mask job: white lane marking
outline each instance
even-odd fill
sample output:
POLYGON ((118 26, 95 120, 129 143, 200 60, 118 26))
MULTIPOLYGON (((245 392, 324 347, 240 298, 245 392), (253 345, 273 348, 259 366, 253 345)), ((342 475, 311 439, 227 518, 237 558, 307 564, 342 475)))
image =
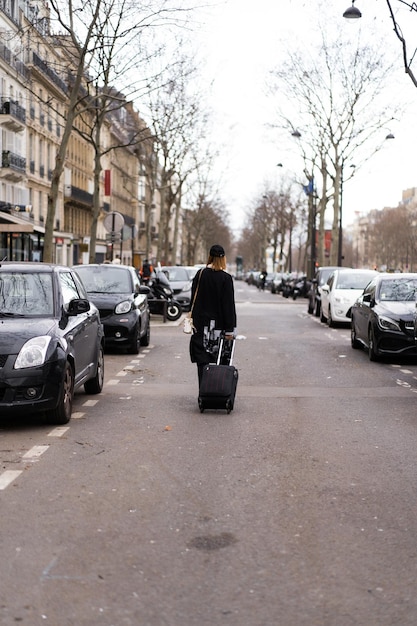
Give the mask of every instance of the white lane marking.
POLYGON ((397 379, 396 384, 397 382, 397 385, 409 388, 412 386, 407 382, 405 381, 400 380, 402 379, 397 379))
POLYGON ((121 371, 116 374, 116 375, 120 377, 125 376, 126 376, 127 372, 125 371, 121 371))
POLYGON ((21 474, 23 470, 5 470, 0 476, 0 490, 4 490, 5 489, 21 474))
POLYGON ((91 400, 86 400, 83 404, 83 406, 95 406, 97 404, 98 400, 96 399, 89 399, 91 400))
POLYGON ((84 417, 85 415, 85 413, 83 412, 73 412, 71 418, 72 419, 80 419, 84 417))
POLYGON ((107 380, 107 384, 113 386, 113 385, 117 385, 119 382, 120 381, 116 379, 112 379, 108 381, 107 380))
POLYGON ((23 455, 22 459, 27 460, 36 459, 38 458, 48 450, 49 446, 50 445, 37 445, 39 446, 34 446, 28 451, 23 455))
POLYGON ((400 369, 400 372, 406 374, 412 374, 412 371, 407 369, 400 369))
POLYGON ((48 432, 48 437, 60 437, 64 435, 69 429, 69 427, 57 427, 54 429, 49 433, 48 432))

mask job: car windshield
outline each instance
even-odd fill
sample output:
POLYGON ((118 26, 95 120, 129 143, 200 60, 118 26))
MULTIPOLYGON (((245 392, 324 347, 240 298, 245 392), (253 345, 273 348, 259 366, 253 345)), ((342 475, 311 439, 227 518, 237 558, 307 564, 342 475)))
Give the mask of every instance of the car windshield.
POLYGON ((46 273, 3 272, 2 272, 0 274, 0 317, 25 316, 25 317, 48 316, 52 316, 54 311, 53 302, 52 274, 46 273))
POLYGON ((417 290, 417 279, 399 278, 392 280, 381 280, 379 292, 380 296, 380 300, 387 301, 414 301, 417 290))
POLYGON ((346 273, 342 272, 337 276, 336 289, 364 289, 373 277, 373 274, 351 273, 346 273))
POLYGON ((112 294, 121 293, 132 293, 133 289, 129 270, 107 265, 103 267, 77 267, 75 268, 83 283, 87 292, 91 294, 94 293, 112 294))
POLYGON ((182 267, 171 267, 167 268, 163 268, 163 271, 168 273, 168 279, 170 282, 173 281, 186 281, 190 280, 188 273, 186 269, 182 267))

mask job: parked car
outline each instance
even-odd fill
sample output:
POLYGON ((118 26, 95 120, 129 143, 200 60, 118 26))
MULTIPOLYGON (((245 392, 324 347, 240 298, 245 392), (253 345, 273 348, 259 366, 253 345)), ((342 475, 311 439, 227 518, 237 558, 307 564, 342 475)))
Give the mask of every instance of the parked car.
POLYGON ((74 389, 84 385, 85 393, 96 394, 102 391, 104 372, 104 333, 97 308, 89 300, 86 292, 76 273, 67 267, 37 262, 0 262, 0 416, 44 413, 47 421, 52 424, 66 424, 71 418, 74 389))
POLYGON ((379 273, 374 270, 360 269, 349 269, 344 268, 334 270, 326 283, 322 286, 321 293, 321 310, 320 321, 327 322, 328 326, 332 326, 338 323, 350 323, 351 315, 351 308, 355 301, 362 293, 367 284, 379 273))
POLYGON ((370 361, 374 361, 385 355, 394 355, 401 354, 417 356, 417 351, 415 333, 415 323, 417 283, 417 273, 394 274, 390 273, 382 273, 375 277, 368 285, 352 307, 351 326, 351 344, 354 349, 362 347, 367 349, 370 361))
POLYGON ((275 272, 272 276, 269 286, 272 294, 276 294, 282 291, 283 276, 284 276, 282 272, 275 272))
POLYGON ((106 347, 126 348, 129 354, 138 354, 141 345, 146 346, 150 343, 150 316, 148 300, 149 287, 141 284, 136 270, 132 266, 109 264, 94 264, 78 265, 74 268, 85 286, 88 296, 92 300, 99 310, 104 329, 106 347))
POLYGON ((317 317, 320 317, 321 313, 321 293, 322 287, 327 281, 330 275, 337 269, 342 269, 338 266, 324 266, 318 268, 312 281, 309 291, 307 295, 308 299, 308 313, 313 314, 317 317))
POLYGON ((178 301, 184 311, 189 311, 191 305, 192 269, 187 266, 162 266, 161 269, 164 272, 168 279, 171 287, 174 293, 174 299, 178 301))
POLYGON ((281 289, 283 297, 287 298, 292 297, 295 286, 299 279, 300 274, 299 276, 298 272, 294 272, 290 273, 286 273, 282 280, 282 287, 281 289))

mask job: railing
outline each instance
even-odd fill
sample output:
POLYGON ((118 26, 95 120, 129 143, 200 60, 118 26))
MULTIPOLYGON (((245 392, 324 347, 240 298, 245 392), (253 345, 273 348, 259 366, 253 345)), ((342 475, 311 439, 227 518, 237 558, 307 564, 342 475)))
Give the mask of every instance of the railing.
POLYGON ((0 114, 7 115, 12 115, 16 119, 20 121, 24 124, 26 120, 26 110, 15 101, 10 99, 6 97, 0 97, 0 114))
POLYGON ((29 71, 25 64, 21 61, 16 59, 15 55, 13 54, 9 48, 3 44, 0 44, 0 58, 7 62, 10 66, 16 70, 22 77, 28 79, 30 75, 29 71))
POLYGON ((8 150, 2 152, 2 168, 10 168, 18 171, 25 172, 26 170, 26 158, 20 156, 8 150))
POLYGON ((64 92, 67 93, 67 85, 65 81, 50 67, 46 61, 45 61, 34 52, 32 52, 32 61, 35 66, 43 73, 56 85, 64 92))
POLYGON ((81 189, 73 186, 71 186, 71 193, 69 197, 73 200, 80 202, 86 205, 92 206, 93 202, 93 196, 92 194, 81 189))

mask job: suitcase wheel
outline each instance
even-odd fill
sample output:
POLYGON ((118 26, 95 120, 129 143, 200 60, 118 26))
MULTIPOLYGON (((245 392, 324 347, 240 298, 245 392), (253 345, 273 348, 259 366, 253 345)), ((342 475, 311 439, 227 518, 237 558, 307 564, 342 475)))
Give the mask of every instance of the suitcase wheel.
POLYGON ((204 412, 204 408, 203 403, 201 398, 199 396, 198 401, 198 403, 201 414, 202 413, 204 412))
POLYGON ((231 400, 228 400, 226 404, 226 406, 227 414, 229 414, 232 410, 233 408, 233 404, 231 400))

